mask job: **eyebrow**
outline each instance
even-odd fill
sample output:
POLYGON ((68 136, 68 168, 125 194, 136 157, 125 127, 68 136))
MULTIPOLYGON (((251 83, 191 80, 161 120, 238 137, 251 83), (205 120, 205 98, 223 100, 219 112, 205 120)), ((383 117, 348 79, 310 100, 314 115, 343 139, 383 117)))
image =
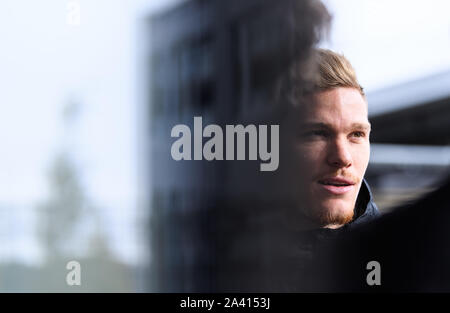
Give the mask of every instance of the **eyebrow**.
MULTIPOLYGON (((301 123, 299 126, 302 128, 311 129, 315 128, 328 129, 333 129, 333 128, 330 124, 321 122, 307 122, 305 123, 301 123)), ((351 129, 358 129, 368 131, 372 130, 371 129, 371 124, 369 123, 352 123, 350 126, 351 129)))
POLYGON ((369 123, 353 123, 352 125, 351 123, 351 128, 354 129, 359 129, 369 131, 371 130, 371 124, 369 123))

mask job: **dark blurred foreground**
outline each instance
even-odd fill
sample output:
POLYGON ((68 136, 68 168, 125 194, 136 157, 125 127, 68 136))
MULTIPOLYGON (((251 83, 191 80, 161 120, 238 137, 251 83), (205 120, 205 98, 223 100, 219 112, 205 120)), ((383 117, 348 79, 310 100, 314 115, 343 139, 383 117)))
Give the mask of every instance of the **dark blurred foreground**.
POLYGON ((297 220, 291 195, 295 192, 296 164, 289 147, 290 128, 295 119, 292 109, 275 100, 289 95, 276 87, 280 77, 290 76, 287 69, 296 63, 298 89, 306 88, 311 74, 310 59, 312 48, 321 38, 329 23, 330 15, 318 0, 290 0, 206 1, 186 1, 182 6, 152 18, 150 25, 152 36, 150 108, 150 122, 152 166, 152 217, 151 222, 153 259, 151 271, 152 290, 160 292, 278 292, 329 291, 450 291, 450 270, 446 269, 450 255, 450 236, 446 235, 450 182, 446 182, 439 190, 410 205, 398 209, 374 222, 354 229, 298 231, 293 226, 297 220), (203 116, 204 125, 253 124, 280 125, 280 166, 276 172, 259 172, 259 162, 247 161, 175 161, 170 157, 171 129, 175 124, 186 124, 193 130, 193 116, 203 116), (381 285, 370 286, 367 282, 367 263, 376 260, 381 268, 381 285))
POLYGON ((360 228, 345 234, 325 249, 326 253, 320 257, 327 266, 322 268, 322 276, 329 288, 323 289, 332 291, 373 292, 450 292, 450 236, 450 176, 447 174, 447 178, 438 189, 416 201, 394 209, 392 213, 386 214, 377 220, 360 228), (366 279, 369 272, 366 265, 371 261, 376 261, 380 264, 381 284, 372 286, 367 283, 366 279))
MULTIPOLYGON (((285 210, 292 206, 288 196, 294 189, 295 170, 285 141, 290 135, 286 124, 290 117, 288 105, 276 105, 277 96, 286 94, 277 89, 279 77, 284 76, 291 65, 296 63, 298 87, 305 86, 311 71, 309 67, 312 48, 320 39, 329 21, 329 15, 321 2, 313 0, 290 0, 208 1, 186 1, 181 6, 152 18, 149 25, 152 35, 151 59, 150 121, 152 168, 152 218, 151 222, 153 265, 150 275, 156 283, 152 288, 161 292, 176 292, 260 290, 267 289, 266 273, 284 254, 294 239, 282 231, 285 210), (203 117, 203 125, 216 124, 224 129, 226 124, 280 125, 280 167, 274 172, 260 172, 259 161, 174 161, 171 157, 171 145, 175 139, 170 137, 172 127, 182 123, 193 129, 193 116, 203 117)), ((280 274, 273 272, 278 282, 280 274)))

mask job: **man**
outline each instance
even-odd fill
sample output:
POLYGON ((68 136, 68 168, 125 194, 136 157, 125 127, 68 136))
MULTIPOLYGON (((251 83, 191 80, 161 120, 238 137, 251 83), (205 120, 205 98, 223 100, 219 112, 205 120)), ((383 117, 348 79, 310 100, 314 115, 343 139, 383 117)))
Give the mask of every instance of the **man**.
MULTIPOLYGON (((317 49, 314 57, 317 67, 310 87, 301 91, 294 89, 298 75, 305 75, 291 70, 289 76, 283 80, 289 79, 288 88, 283 88, 289 102, 295 109, 289 116, 289 135, 293 146, 290 152, 294 157, 287 163, 294 168, 292 182, 295 187, 292 191, 303 217, 295 220, 298 229, 326 228, 331 229, 353 226, 372 219, 380 214, 373 200, 368 184, 363 178, 368 165, 370 153, 369 137, 371 128, 368 118, 368 105, 363 89, 358 82, 355 72, 350 63, 344 56, 328 50, 317 49)), ((306 86, 306 82, 298 82, 306 86)))
POLYGON ((278 86, 278 107, 281 113, 280 126, 280 158, 278 192, 283 194, 285 202, 278 204, 274 214, 282 212, 281 222, 275 218, 269 219, 273 228, 268 227, 272 240, 266 247, 270 257, 267 263, 273 265, 268 271, 272 275, 266 290, 281 292, 316 291, 329 290, 331 275, 323 271, 333 260, 321 256, 330 243, 349 230, 376 218, 379 212, 374 202, 368 185, 364 178, 370 155, 370 143, 369 139, 371 128, 368 118, 368 106, 366 97, 356 77, 354 69, 345 57, 329 50, 315 49, 311 58, 310 75, 305 68, 305 63, 292 65, 282 77, 278 86))
POLYGON ((288 282, 287 287, 294 291, 375 292, 448 292, 450 288, 450 271, 448 267, 450 260, 450 237, 448 233, 450 179, 448 173, 440 188, 415 201, 398 207, 382 217, 375 219, 379 214, 364 176, 369 160, 370 145, 369 141, 370 127, 367 117, 367 100, 351 65, 343 56, 328 50, 317 50, 316 55, 317 75, 303 99, 297 94, 294 105, 296 109, 290 117, 295 126, 293 139, 297 138, 294 144, 293 160, 298 162, 297 172, 298 204, 304 218, 294 221, 299 225, 297 235, 297 258, 293 258, 293 263, 301 265, 290 267, 283 279, 288 282))

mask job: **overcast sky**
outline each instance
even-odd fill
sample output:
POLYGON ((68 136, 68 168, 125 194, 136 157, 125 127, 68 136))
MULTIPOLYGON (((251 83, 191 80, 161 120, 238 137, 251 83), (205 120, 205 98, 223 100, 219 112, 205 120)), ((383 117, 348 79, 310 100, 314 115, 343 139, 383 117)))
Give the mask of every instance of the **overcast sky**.
POLYGON ((332 29, 330 38, 324 45, 343 53, 347 56, 355 67, 361 83, 369 91, 430 75, 438 72, 450 70, 450 2, 446 0, 352 0, 324 0, 333 16, 332 29))

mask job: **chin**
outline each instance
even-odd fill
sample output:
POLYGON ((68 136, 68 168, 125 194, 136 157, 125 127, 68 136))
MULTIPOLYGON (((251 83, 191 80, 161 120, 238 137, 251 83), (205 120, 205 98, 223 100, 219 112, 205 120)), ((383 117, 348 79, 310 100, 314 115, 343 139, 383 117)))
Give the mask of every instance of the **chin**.
POLYGON ((341 226, 348 223, 353 219, 354 211, 353 206, 345 201, 339 200, 335 200, 333 201, 328 201, 324 203, 317 208, 315 212, 314 217, 320 225, 324 226, 329 225, 336 225, 341 226))

